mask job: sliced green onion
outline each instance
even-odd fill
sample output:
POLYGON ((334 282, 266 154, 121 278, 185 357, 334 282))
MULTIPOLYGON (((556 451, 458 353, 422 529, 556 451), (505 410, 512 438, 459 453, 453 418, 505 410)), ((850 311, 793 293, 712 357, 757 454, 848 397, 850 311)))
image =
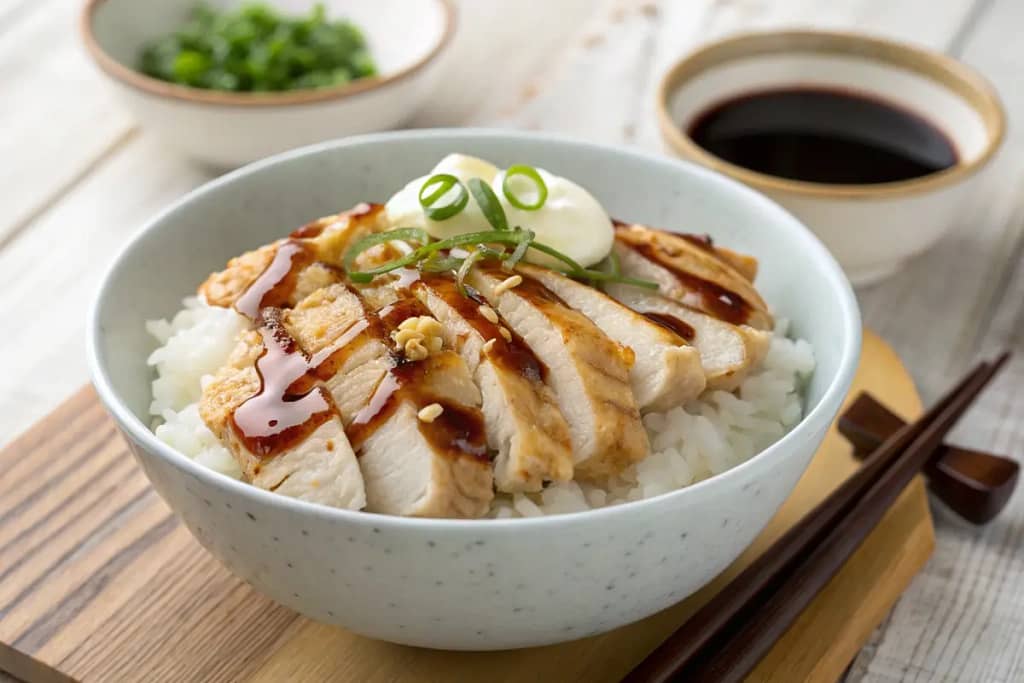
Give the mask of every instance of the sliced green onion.
POLYGON ((456 281, 458 290, 463 296, 467 296, 465 285, 465 279, 474 264, 486 257, 482 249, 473 249, 463 261, 456 274, 456 281))
POLYGON ((419 266, 420 270, 430 273, 439 273, 451 271, 454 272, 459 268, 464 259, 452 256, 442 256, 438 253, 434 253, 423 261, 419 266))
POLYGON ((425 245, 430 241, 429 235, 422 228, 400 228, 392 230, 368 235, 359 240, 349 248, 343 259, 343 264, 346 270, 351 272, 359 255, 377 245, 393 241, 410 241, 425 245))
POLYGON ((611 274, 617 277, 621 275, 621 265, 619 257, 613 246, 612 250, 609 254, 608 258, 611 274))
POLYGON ((428 218, 437 221, 443 221, 461 212, 468 203, 469 197, 465 187, 456 177, 450 174, 435 174, 426 180, 421 187, 418 197, 420 203, 428 218), (434 204, 448 193, 452 188, 457 189, 457 197, 451 202, 435 208, 434 204), (430 187, 438 187, 426 196, 423 195, 430 187))
POLYGON ((628 277, 598 270, 586 269, 582 269, 575 272, 570 272, 568 276, 578 279, 601 282, 608 282, 625 284, 653 290, 658 290, 658 285, 656 282, 635 278, 628 277))
POLYGON ((529 235, 521 240, 506 261, 506 265, 510 268, 514 268, 522 259, 525 255, 535 234, 531 231, 523 231, 524 236, 529 235))
POLYGON ((502 184, 502 191, 509 203, 522 210, 529 211, 536 211, 543 207, 548 197, 548 189, 542 177, 536 169, 527 165, 514 165, 507 168, 502 184), (533 203, 527 203, 513 192, 510 181, 514 176, 522 176, 528 178, 536 186, 537 198, 533 203))
POLYGON ((508 224, 506 214, 493 190, 482 180, 478 178, 471 178, 468 182, 469 189, 486 219, 494 229, 503 231, 508 230, 508 224))
POLYGON ((537 242, 531 242, 530 247, 553 257, 569 266, 570 272, 577 271, 581 271, 585 270, 580 264, 568 256, 553 248, 544 244, 537 242))
POLYGON ((348 275, 354 282, 363 284, 371 282, 375 276, 383 274, 415 263, 420 260, 416 250, 398 259, 393 260, 374 268, 363 271, 348 271, 348 275))

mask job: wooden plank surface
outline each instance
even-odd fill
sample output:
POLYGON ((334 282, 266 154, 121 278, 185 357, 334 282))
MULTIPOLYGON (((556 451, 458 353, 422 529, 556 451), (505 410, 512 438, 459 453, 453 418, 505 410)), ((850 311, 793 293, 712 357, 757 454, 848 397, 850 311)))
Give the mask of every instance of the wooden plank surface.
MULTIPOLYGON (((797 25, 870 31, 947 50, 980 69, 997 85, 1010 115, 1010 132, 997 174, 979 199, 974 218, 895 278, 859 295, 866 319, 904 356, 927 402, 979 353, 1004 346, 1024 349, 1024 202, 1021 194, 1024 142, 1024 92, 1018 85, 1024 66, 1024 3, 1015 0, 670 0, 461 0, 461 30, 443 83, 416 123, 420 125, 492 124, 556 130, 605 142, 664 149, 652 125, 651 89, 664 66, 700 43, 737 30, 797 25)), ((0 147, 5 160, 0 177, 0 317, 11 332, 0 336, 0 445, 51 410, 86 380, 82 339, 86 304, 116 245, 169 200, 211 177, 136 127, 107 90, 79 47, 73 23, 81 0, 0 0, 0 102, 0 147)), ((1024 496, 1018 495, 1002 518, 984 531, 963 526, 940 508, 938 554, 855 665, 851 677, 873 681, 960 679, 982 681, 1024 681, 1024 596, 1012 588, 1024 579, 1024 496)), ((1020 354, 956 435, 966 445, 1024 454, 1024 354, 1020 354)))
MULTIPOLYGON (((0 667, 33 683, 69 680, 94 681, 371 681, 536 680, 539 672, 558 672, 557 681, 614 682, 721 585, 856 467, 845 442, 833 430, 790 499, 750 550, 720 578, 695 597, 643 621, 604 635, 556 646, 498 653, 456 653, 424 650, 368 640, 338 628, 311 622, 259 595, 204 552, 151 489, 90 390, 86 388, 0 454, 0 465, 11 483, 0 495, 0 667)), ((933 550, 934 538, 923 486, 915 482, 853 558, 752 675, 755 681, 836 680, 933 550)), ((911 380, 890 348, 869 333, 854 392, 865 388, 883 397, 904 417, 913 417, 921 407, 911 380)))

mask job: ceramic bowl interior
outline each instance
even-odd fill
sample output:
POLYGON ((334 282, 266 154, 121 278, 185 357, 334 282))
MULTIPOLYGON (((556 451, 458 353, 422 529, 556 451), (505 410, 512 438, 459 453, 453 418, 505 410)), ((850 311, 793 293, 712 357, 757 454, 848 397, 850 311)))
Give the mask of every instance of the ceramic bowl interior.
POLYGON ((909 46, 865 36, 823 32, 783 32, 744 35, 723 40, 681 61, 663 80, 660 97, 663 132, 671 145, 757 188, 830 193, 842 196, 854 194, 876 195, 951 180, 977 168, 992 155, 1002 137, 1004 124, 1001 108, 993 92, 979 75, 950 58, 909 46), (730 99, 766 90, 807 87, 858 94, 892 104, 932 123, 948 137, 957 151, 958 163, 953 168, 906 181, 868 185, 831 185, 782 179, 740 168, 702 150, 686 133, 701 114, 730 99))
POLYGON ((488 649, 544 644, 604 631, 648 615, 687 596, 733 561, 765 525, 794 486, 835 415, 853 377, 859 353, 860 325, 855 299, 839 267, 818 240, 795 219, 761 195, 695 165, 632 151, 534 134, 501 131, 437 130, 372 135, 308 147, 248 166, 193 192, 150 222, 116 259, 100 292, 91 319, 90 354, 94 383, 155 487, 200 541, 233 571, 275 599, 307 615, 383 639, 430 647, 488 649), (304 222, 366 200, 379 202, 453 150, 484 157, 500 165, 528 162, 573 179, 593 192, 613 216, 656 226, 709 233, 723 244, 756 255, 762 263, 757 286, 778 315, 792 320, 792 333, 813 343, 818 365, 807 389, 805 419, 781 440, 746 463, 694 486, 647 500, 583 513, 519 520, 431 520, 390 517, 317 506, 266 492, 208 471, 154 438, 148 429, 151 373, 144 360, 156 345, 144 330, 144 320, 173 314, 206 275, 237 254, 277 238, 304 222))
MULTIPOLYGON (((325 7, 329 17, 348 18, 363 31, 380 73, 377 77, 358 80, 346 85, 316 91, 319 96, 339 94, 363 89, 415 69, 439 50, 451 29, 451 8, 446 0, 319 0, 325 7)), ((137 60, 144 45, 173 31, 184 23, 195 4, 194 0, 165 0, 141 3, 136 0, 91 0, 84 19, 87 42, 92 41, 101 51, 99 58, 103 67, 121 79, 130 79, 132 84, 160 94, 181 94, 181 90, 200 98, 210 92, 166 84, 136 72, 137 60)), ((283 13, 307 16, 318 0, 274 0, 271 4, 283 13)), ((210 5, 224 8, 238 5, 237 0, 211 0, 210 5)), ((237 99, 236 105, 254 99, 251 93, 226 94, 237 99)), ((293 93, 257 94, 261 97, 289 98, 293 93)), ((225 93, 217 93, 223 100, 225 93)))

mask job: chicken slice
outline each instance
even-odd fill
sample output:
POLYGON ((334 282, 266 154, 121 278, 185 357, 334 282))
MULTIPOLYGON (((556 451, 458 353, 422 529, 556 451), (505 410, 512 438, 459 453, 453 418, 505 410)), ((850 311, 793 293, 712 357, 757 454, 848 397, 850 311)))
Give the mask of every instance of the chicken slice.
POLYGON ((264 306, 291 306, 328 281, 340 281, 340 273, 328 264, 340 264, 346 250, 356 240, 383 227, 386 219, 382 206, 363 203, 346 212, 322 218, 298 229, 287 239, 279 240, 231 259, 225 270, 211 274, 199 288, 199 292, 210 305, 228 307, 238 304, 246 296, 252 299, 247 309, 250 316, 264 306))
POLYGON ((500 286, 510 274, 496 267, 480 266, 470 271, 469 282, 497 311, 505 323, 520 337, 548 369, 548 383, 554 391, 559 406, 569 426, 577 472, 580 477, 600 481, 616 475, 648 454, 649 444, 629 382, 629 367, 632 363, 632 353, 614 342, 585 316, 567 305, 538 282, 525 275, 519 286, 507 290, 500 286))
POLYGON ((585 315, 614 341, 632 349, 635 359, 630 372, 630 382, 639 408, 662 411, 681 405, 694 398, 702 392, 706 382, 699 351, 688 343, 692 328, 671 324, 663 318, 648 318, 623 305, 603 292, 552 270, 527 264, 519 264, 519 272, 532 278, 554 293, 567 304, 585 315))
POLYGON ((766 304, 748 279, 709 249, 697 245, 686 237, 637 225, 616 228, 615 252, 618 256, 623 274, 656 282, 662 294, 726 322, 749 325, 756 329, 771 330, 774 324, 766 304))
POLYGON ((422 359, 412 360, 394 345, 390 334, 407 318, 428 314, 415 299, 398 300, 378 315, 354 289, 340 283, 315 292, 286 313, 286 326, 310 354, 314 374, 323 380, 343 415, 347 433, 357 453, 365 484, 368 511, 409 516, 440 517, 480 517, 488 510, 493 496, 493 478, 484 435, 479 393, 464 362, 453 352, 439 349, 422 359))
POLYGON ((271 324, 243 334, 227 363, 204 389, 200 403, 200 415, 211 430, 231 452, 242 469, 244 478, 253 485, 288 496, 332 506, 358 510, 364 507, 366 500, 363 477, 337 411, 323 389, 315 386, 299 400, 285 405, 284 399, 293 375, 298 379, 305 373, 305 362, 279 326, 271 324), (288 421, 281 430, 274 429, 277 420, 288 421), (271 366, 284 369, 281 373, 266 370, 271 366))
POLYGON ((507 492, 540 491, 546 481, 565 481, 571 479, 573 472, 572 446, 569 428, 557 404, 554 393, 544 382, 549 370, 534 354, 522 339, 512 335, 507 341, 502 335, 498 323, 483 312, 487 302, 479 297, 475 300, 462 294, 451 277, 424 276, 411 283, 410 288, 442 325, 445 345, 457 351, 467 366, 481 392, 485 427, 490 448, 495 451, 494 474, 497 489, 507 492))
POLYGON ((766 354, 772 336, 770 332, 755 329, 745 325, 737 326, 724 322, 646 289, 628 285, 611 283, 606 286, 606 292, 622 304, 641 314, 673 324, 677 321, 693 330, 690 341, 700 354, 700 362, 705 376, 707 388, 731 391, 755 368, 760 364, 766 354))

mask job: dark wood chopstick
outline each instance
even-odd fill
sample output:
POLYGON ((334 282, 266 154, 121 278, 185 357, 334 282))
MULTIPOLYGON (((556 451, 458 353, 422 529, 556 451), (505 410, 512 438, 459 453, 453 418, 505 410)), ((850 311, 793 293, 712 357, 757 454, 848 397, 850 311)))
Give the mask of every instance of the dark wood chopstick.
MULTIPOLYGON (((628 682, 683 680, 720 680, 722 672, 742 676, 758 661, 803 609, 794 610, 771 599, 784 587, 789 587, 785 594, 793 593, 796 603, 806 597, 806 605, 821 586, 807 596, 801 592, 815 587, 816 582, 790 583, 791 576, 799 569, 810 565, 810 557, 819 555, 826 546, 831 554, 825 558, 846 557, 861 543, 836 539, 834 529, 841 527, 848 532, 854 513, 870 518, 859 501, 871 491, 890 468, 903 459, 911 444, 917 443, 916 451, 921 454, 921 443, 937 429, 944 435, 1006 360, 1006 354, 994 364, 981 363, 920 419, 897 432, 869 457, 861 468, 784 535, 623 679, 628 682), (743 642, 744 657, 736 654, 736 634, 742 632, 749 639, 752 635, 746 625, 754 614, 770 615, 772 619, 757 619, 763 630, 753 634, 762 645, 756 649, 743 642), (712 678, 701 678, 701 671, 714 672, 712 678), (726 661, 717 654, 724 651, 732 652, 726 661), (770 610, 758 609, 770 601, 770 610)), ((877 511, 880 519, 888 505, 877 511)), ((870 531, 878 520, 864 527, 870 531)), ((821 585, 835 573, 833 568, 821 585)), ((893 498, 903 489, 900 485, 893 498)))

